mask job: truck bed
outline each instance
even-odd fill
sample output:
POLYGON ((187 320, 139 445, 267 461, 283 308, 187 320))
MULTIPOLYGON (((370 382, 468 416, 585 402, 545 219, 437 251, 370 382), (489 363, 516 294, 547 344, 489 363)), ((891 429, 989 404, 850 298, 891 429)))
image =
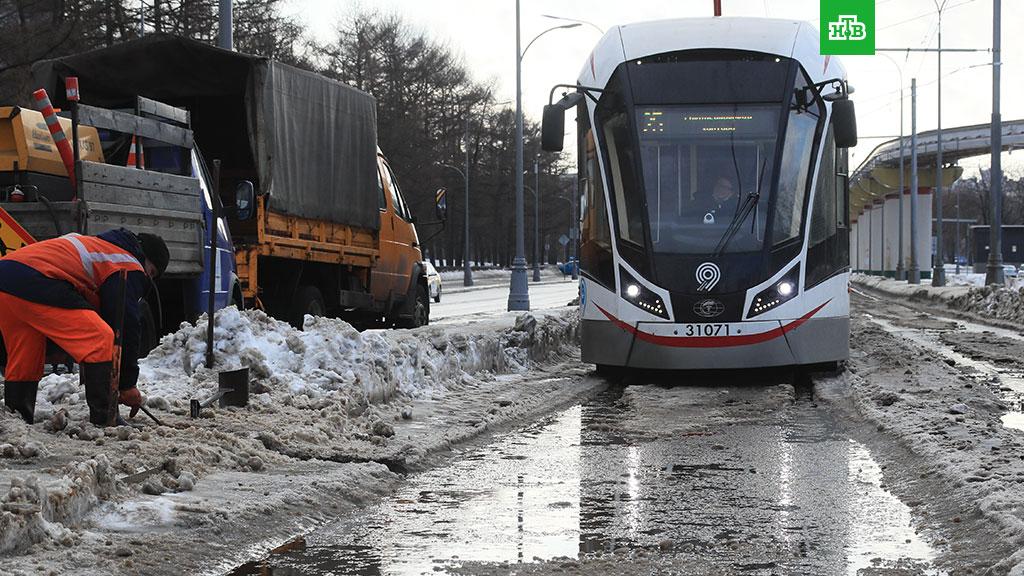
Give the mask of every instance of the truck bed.
POLYGON ((168 245, 171 258, 165 274, 169 277, 197 274, 201 269, 203 224, 200 207, 200 185, 198 179, 83 161, 79 163, 80 185, 78 200, 62 202, 4 202, 0 204, 23 227, 39 241, 72 232, 94 235, 112 229, 125 228, 135 233, 151 233, 161 236, 168 245))
POLYGON ((369 270, 380 256, 376 231, 327 221, 283 214, 267 208, 264 195, 257 198, 257 215, 241 229, 242 234, 235 236, 236 254, 236 265, 243 296, 248 299, 258 296, 256 282, 251 279, 258 278, 259 257, 273 257, 319 263, 349 266, 369 270))

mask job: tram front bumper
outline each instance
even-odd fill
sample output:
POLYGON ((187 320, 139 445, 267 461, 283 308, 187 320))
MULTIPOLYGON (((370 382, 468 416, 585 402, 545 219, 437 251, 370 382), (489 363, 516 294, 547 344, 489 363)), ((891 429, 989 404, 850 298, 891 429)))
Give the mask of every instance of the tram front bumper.
POLYGON ((736 323, 730 324, 728 330, 710 327, 725 325, 680 324, 641 322, 634 326, 619 322, 583 320, 581 349, 583 362, 634 368, 680 370, 735 369, 826 363, 848 358, 849 336, 849 319, 845 317, 803 318, 799 324, 776 320, 736 323))

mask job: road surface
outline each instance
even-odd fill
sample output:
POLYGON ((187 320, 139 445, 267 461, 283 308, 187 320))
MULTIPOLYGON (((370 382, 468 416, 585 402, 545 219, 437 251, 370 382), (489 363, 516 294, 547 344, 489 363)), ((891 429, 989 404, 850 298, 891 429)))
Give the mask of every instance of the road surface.
MULTIPOLYGON (((506 313, 509 291, 507 282, 502 284, 475 286, 468 290, 456 292, 452 290, 443 292, 441 303, 431 303, 430 318, 432 324, 456 324, 499 315, 506 313)), ((570 279, 546 279, 539 283, 530 282, 529 293, 531 310, 547 309, 565 306, 578 295, 578 282, 570 279)))
MULTIPOLYGON (((626 382, 598 381, 603 393, 459 448, 427 469, 410 474, 396 494, 301 537, 262 560, 238 567, 231 575, 280 574, 786 574, 927 575, 981 573, 1017 549, 1017 533, 1004 542, 988 531, 997 529, 978 512, 982 507, 931 475, 951 465, 920 459, 913 436, 896 434, 931 418, 938 421, 940 438, 962 421, 945 413, 944 385, 955 395, 1002 376, 994 390, 1003 396, 1005 429, 1021 428, 1024 339, 1016 332, 979 327, 854 292, 850 374, 817 375, 809 382, 784 372, 722 376, 642 375, 626 382), (854 407, 850 387, 858 379, 899 392, 900 399, 868 398, 872 406, 906 405, 906 422, 885 419, 872 426, 854 407), (922 401, 902 399, 912 394, 936 398, 942 409, 921 418, 922 401), (921 389, 913 389, 915 375, 922 374, 921 389)), ((1020 468, 1001 469, 983 460, 975 464, 963 438, 948 432, 959 448, 943 448, 955 459, 1013 481, 1020 468)), ((505 297, 505 288, 465 294, 465 302, 451 301, 452 309, 481 309, 505 297)), ((545 298, 566 297, 560 284, 535 290, 545 298)), ((978 438, 996 420, 976 426, 969 441, 994 442, 978 438)), ((1016 450, 998 462, 1015 467, 1016 450)), ((989 477, 954 484, 970 486, 989 477)), ((600 380, 591 372, 583 380, 600 380)))

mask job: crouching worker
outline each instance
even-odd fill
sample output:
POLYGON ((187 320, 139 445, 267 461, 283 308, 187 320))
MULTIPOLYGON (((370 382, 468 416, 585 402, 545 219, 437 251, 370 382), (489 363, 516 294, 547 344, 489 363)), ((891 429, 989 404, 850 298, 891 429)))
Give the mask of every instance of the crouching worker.
POLYGON ((110 409, 114 339, 120 297, 124 297, 119 403, 132 407, 131 416, 135 416, 143 400, 136 386, 139 371, 137 361, 141 327, 139 302, 149 284, 146 276, 155 279, 165 270, 169 260, 169 249, 159 236, 133 233, 122 228, 93 236, 70 234, 26 246, 0 259, 0 328, 7 351, 7 363, 4 375, 4 401, 7 407, 19 413, 28 423, 32 423, 39 380, 43 373, 47 339, 51 340, 79 362, 91 423, 106 426, 110 409), (127 284, 122 292, 122 271, 126 272, 127 284))

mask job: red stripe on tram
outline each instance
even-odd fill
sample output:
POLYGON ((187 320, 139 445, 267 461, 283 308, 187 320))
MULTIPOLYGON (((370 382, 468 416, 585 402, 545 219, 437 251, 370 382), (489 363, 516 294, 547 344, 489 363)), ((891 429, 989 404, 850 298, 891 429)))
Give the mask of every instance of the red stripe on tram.
POLYGON ((829 303, 831 299, 799 318, 777 328, 762 333, 742 335, 720 336, 664 336, 642 331, 617 318, 598 305, 597 308, 612 322, 625 331, 646 342, 663 346, 691 348, 730 347, 762 343, 779 337, 799 327, 812 317, 829 303))

